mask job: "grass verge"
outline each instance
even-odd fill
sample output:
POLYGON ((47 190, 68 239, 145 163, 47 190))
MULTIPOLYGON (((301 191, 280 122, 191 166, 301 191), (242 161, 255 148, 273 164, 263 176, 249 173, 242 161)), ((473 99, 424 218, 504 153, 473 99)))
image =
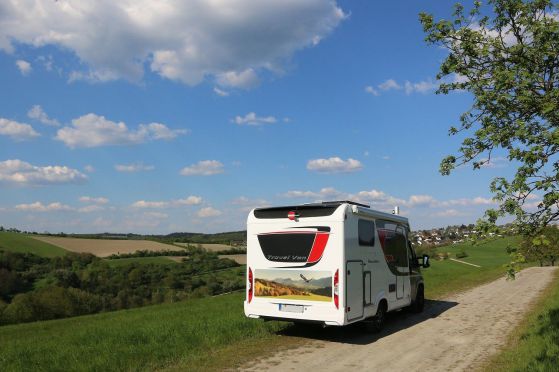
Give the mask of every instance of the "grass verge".
POLYGON ((22 253, 31 253, 39 256, 52 258, 50 257, 64 256, 67 252, 67 251, 59 247, 34 239, 32 237, 22 234, 7 232, 0 232, 0 250, 22 253))
POLYGON ((559 271, 556 271, 554 279, 550 286, 542 293, 539 299, 533 306, 534 311, 530 312, 514 330, 509 337, 504 348, 484 366, 484 371, 557 371, 559 367, 559 271))

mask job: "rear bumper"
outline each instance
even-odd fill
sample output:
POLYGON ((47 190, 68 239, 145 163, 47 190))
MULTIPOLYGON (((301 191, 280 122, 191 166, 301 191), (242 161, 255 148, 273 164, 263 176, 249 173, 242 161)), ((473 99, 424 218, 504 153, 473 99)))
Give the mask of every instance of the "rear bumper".
POLYGON ((268 301, 263 301, 258 299, 254 299, 250 304, 244 301, 244 312, 247 317, 252 318, 261 318, 267 320, 277 320, 297 322, 315 323, 319 323, 328 325, 341 326, 345 325, 343 310, 336 309, 333 303, 311 303, 300 303, 289 301, 284 302, 280 300, 268 301), (286 304, 303 305, 305 310, 301 313, 295 313, 279 311, 279 303, 286 304))

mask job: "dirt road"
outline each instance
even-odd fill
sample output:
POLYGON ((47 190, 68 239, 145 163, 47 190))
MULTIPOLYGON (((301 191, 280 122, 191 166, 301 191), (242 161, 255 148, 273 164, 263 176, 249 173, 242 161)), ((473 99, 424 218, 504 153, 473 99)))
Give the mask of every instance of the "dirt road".
POLYGON ((269 358, 257 361, 244 367, 250 371, 282 371, 291 370, 314 371, 346 371, 350 370, 375 371, 463 371, 478 367, 487 357, 496 352, 505 340, 508 333, 551 280, 554 268, 542 268, 536 267, 523 270, 515 281, 507 281, 503 278, 460 294, 438 301, 427 301, 424 313, 417 315, 395 312, 388 320, 385 330, 377 335, 365 335, 358 325, 343 329, 335 327, 323 329, 312 329, 296 328, 287 333, 291 336, 312 338, 312 341, 299 348, 281 352, 269 358))

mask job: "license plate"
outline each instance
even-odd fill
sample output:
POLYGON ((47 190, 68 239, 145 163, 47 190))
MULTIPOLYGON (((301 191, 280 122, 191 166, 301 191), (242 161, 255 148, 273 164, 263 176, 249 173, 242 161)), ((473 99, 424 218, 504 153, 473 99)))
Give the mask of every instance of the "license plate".
POLYGON ((297 313, 303 313, 304 311, 304 306, 302 305, 283 304, 279 304, 279 311, 297 313))

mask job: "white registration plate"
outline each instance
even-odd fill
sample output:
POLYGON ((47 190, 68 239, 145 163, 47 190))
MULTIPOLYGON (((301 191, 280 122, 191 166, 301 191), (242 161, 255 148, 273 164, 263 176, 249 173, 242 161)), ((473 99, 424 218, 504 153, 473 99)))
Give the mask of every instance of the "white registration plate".
POLYGON ((295 313, 303 313, 304 311, 304 307, 303 305, 283 304, 279 304, 279 311, 295 313))

